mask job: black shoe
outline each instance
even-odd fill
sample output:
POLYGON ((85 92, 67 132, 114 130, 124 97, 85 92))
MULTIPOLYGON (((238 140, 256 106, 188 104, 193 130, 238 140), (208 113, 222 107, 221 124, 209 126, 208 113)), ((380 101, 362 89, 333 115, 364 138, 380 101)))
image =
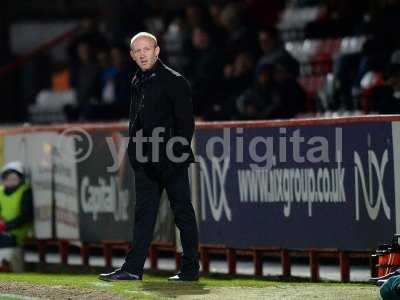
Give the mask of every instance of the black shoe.
POLYGON ((199 276, 197 275, 185 275, 181 273, 179 273, 176 275, 168 278, 168 281, 175 282, 184 282, 197 281, 199 280, 199 276))
POLYGON ((116 269, 116 270, 110 273, 104 273, 99 275, 98 279, 106 281, 110 281, 127 280, 142 280, 141 276, 129 273, 120 269, 116 269))

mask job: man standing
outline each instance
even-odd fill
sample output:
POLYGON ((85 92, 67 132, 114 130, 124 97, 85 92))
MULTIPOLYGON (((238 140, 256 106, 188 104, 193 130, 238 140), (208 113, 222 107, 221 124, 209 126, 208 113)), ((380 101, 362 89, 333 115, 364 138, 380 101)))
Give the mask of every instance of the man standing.
POLYGON ((165 187, 177 226, 180 232, 183 251, 181 271, 175 276, 168 278, 173 281, 198 281, 199 266, 198 259, 198 233, 194 210, 191 201, 188 177, 188 166, 195 160, 190 145, 194 130, 194 121, 190 87, 185 78, 180 74, 164 65, 158 58, 160 50, 155 37, 148 33, 140 32, 131 39, 131 57, 137 64, 139 69, 132 81, 132 91, 130 113, 128 154, 132 168, 135 170, 135 178, 136 198, 133 248, 128 254, 122 267, 109 274, 100 274, 99 279, 106 280, 141 280, 147 252, 152 239, 155 224, 161 195, 165 187))

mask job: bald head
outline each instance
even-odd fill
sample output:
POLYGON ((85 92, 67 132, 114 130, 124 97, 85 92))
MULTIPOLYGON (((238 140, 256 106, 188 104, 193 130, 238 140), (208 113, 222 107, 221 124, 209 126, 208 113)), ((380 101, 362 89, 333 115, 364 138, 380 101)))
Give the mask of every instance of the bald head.
POLYGON ((141 39, 148 39, 153 42, 155 48, 156 46, 157 48, 157 40, 155 36, 147 32, 140 32, 131 38, 130 45, 131 49, 132 49, 134 44, 136 40, 141 39))
POLYGON ((151 69, 157 61, 160 49, 157 45, 157 40, 154 35, 146 32, 142 32, 135 35, 131 40, 131 46, 130 44, 131 49, 130 53, 132 58, 137 64, 140 69, 144 71, 151 69))

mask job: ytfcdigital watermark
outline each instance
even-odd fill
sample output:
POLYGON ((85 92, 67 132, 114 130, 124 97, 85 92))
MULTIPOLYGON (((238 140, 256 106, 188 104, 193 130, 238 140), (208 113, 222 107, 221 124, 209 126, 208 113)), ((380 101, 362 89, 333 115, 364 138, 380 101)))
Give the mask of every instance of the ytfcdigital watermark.
MULTIPOLYGON (((245 138, 245 128, 224 128, 221 136, 213 136, 207 139, 205 146, 206 158, 221 161, 229 156, 231 162, 242 163, 247 162, 252 169, 270 169, 278 163, 292 162, 299 163, 325 163, 341 161, 342 139, 342 128, 336 126, 333 138, 329 139, 325 136, 303 136, 300 128, 288 131, 286 127, 280 127, 277 134, 273 136, 265 136, 257 135, 245 138)), ((138 131, 133 137, 122 137, 117 141, 112 137, 106 137, 106 142, 114 163, 106 168, 108 172, 115 172, 119 169, 129 145, 134 148, 129 155, 135 155, 134 159, 139 163, 160 162, 160 157, 165 157, 173 163, 181 163, 187 160, 190 155, 187 151, 174 151, 175 145, 180 149, 189 149, 189 140, 182 136, 165 137, 165 127, 156 127, 150 136, 144 136, 142 130, 138 131)), ((91 135, 83 129, 74 127, 63 132, 60 136, 57 147, 62 158, 79 162, 83 161, 91 155, 93 148, 93 141, 91 135)))

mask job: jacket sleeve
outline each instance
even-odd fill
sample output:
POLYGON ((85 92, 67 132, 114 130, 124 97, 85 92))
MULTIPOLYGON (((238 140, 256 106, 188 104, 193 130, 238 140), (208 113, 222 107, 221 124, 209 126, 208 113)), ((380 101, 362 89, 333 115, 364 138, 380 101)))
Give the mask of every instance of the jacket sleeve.
POLYGON ((167 88, 167 93, 172 103, 173 114, 174 122, 174 137, 181 137, 185 138, 188 142, 190 148, 190 144, 194 131, 194 119, 192 101, 191 93, 191 89, 189 84, 186 79, 181 76, 178 76, 169 81, 169 85, 167 88))
POLYGON ((33 203, 32 190, 28 188, 22 196, 23 198, 21 202, 21 211, 20 215, 16 218, 7 222, 6 223, 6 230, 9 231, 17 228, 23 225, 27 224, 32 223, 33 219, 33 203))

